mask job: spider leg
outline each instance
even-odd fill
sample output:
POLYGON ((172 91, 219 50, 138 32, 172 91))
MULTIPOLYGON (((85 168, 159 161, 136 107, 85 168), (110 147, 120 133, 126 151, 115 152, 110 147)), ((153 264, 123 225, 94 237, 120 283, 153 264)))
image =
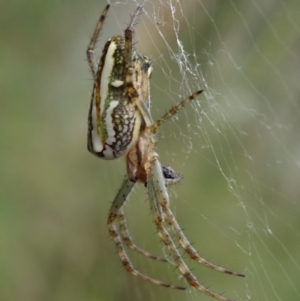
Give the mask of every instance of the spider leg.
POLYGON ((232 275, 243 277, 245 277, 245 275, 241 273, 230 270, 227 269, 214 264, 201 257, 188 240, 181 229, 173 214, 169 207, 170 206, 165 205, 164 207, 163 205, 165 215, 168 222, 176 236, 181 246, 187 253, 190 257, 192 259, 207 267, 220 272, 232 275))
MULTIPOLYGON (((171 210, 169 206, 168 199, 163 198, 160 202, 164 212, 166 220, 171 227, 177 238, 181 246, 187 253, 190 257, 192 259, 207 267, 217 271, 236 276, 245 277, 245 275, 241 273, 229 270, 214 264, 201 257, 198 253, 192 246, 184 234, 175 218, 175 217, 171 210)), ((168 180, 169 181, 175 181, 175 183, 179 182, 182 177, 175 172, 170 166, 163 166, 162 168, 163 176, 165 180, 165 185, 169 184, 168 180)))
POLYGON ((89 66, 92 72, 94 78, 95 78, 98 66, 97 65, 95 58, 94 49, 98 38, 107 13, 109 9, 110 5, 107 5, 103 11, 98 21, 92 37, 86 51, 87 59, 89 66))
POLYGON ((206 288, 201 284, 200 284, 196 278, 189 269, 183 260, 173 240, 168 232, 163 225, 166 221, 165 218, 169 219, 166 213, 166 209, 169 205, 169 198, 167 190, 165 185, 160 183, 164 183, 164 178, 159 160, 155 154, 153 160, 152 158, 151 173, 148 179, 148 185, 150 204, 151 210, 152 210, 156 226, 160 237, 169 250, 169 251, 179 270, 184 277, 190 285, 194 287, 200 291, 216 299, 222 301, 232 301, 232 299, 227 298, 216 293, 206 288))
POLYGON ((151 131, 152 133, 156 133, 158 129, 164 122, 170 118, 180 110, 194 99, 200 94, 204 91, 203 90, 199 90, 180 102, 180 103, 174 106, 166 113, 160 118, 152 125, 151 126, 151 131))
POLYGON ((119 228, 122 239, 125 244, 130 248, 145 256, 158 261, 167 262, 167 259, 156 256, 140 248, 135 244, 134 244, 132 239, 129 233, 124 213, 122 207, 124 203, 127 199, 129 195, 135 184, 135 183, 127 178, 125 179, 113 203, 112 203, 109 215, 108 224, 118 220, 119 224, 119 228))
POLYGON ((151 128, 152 124, 153 124, 153 120, 147 104, 145 101, 137 101, 136 103, 138 107, 139 111, 140 111, 147 126, 151 128))
POLYGON ((132 181, 126 176, 117 194, 117 195, 111 205, 108 218, 108 225, 109 225, 118 219, 118 215, 124 203, 127 199, 135 184, 136 183, 132 181))
POLYGON ((133 64, 133 60, 140 61, 135 59, 138 57, 136 52, 133 53, 133 48, 132 50, 134 27, 137 22, 138 17, 142 12, 145 1, 143 3, 139 4, 128 26, 125 30, 125 36, 124 34, 125 44, 125 54, 126 52, 125 61, 126 70, 125 79, 127 93, 132 102, 134 102, 143 118, 145 122, 146 126, 150 127, 153 123, 152 117, 149 108, 150 99, 149 90, 149 84, 147 84, 152 72, 152 65, 150 60, 144 57, 143 66, 144 67, 140 66, 142 69, 145 68, 145 61, 149 64, 148 68, 146 71, 147 75, 145 78, 143 73, 138 77, 144 80, 143 85, 147 86, 147 88, 139 94, 136 87, 137 83, 137 79, 135 79, 135 84, 133 84, 133 73, 136 69, 133 64))
POLYGON ((121 260, 122 264, 127 271, 133 275, 157 285, 163 286, 169 288, 178 289, 182 290, 186 288, 177 286, 160 281, 143 274, 136 270, 130 260, 126 252, 122 241, 122 237, 119 232, 117 228, 114 224, 115 220, 116 222, 120 216, 120 210, 121 212, 121 220, 122 218, 122 207, 124 203, 129 195, 135 184, 130 179, 126 177, 116 197, 111 206, 110 210, 107 224, 110 236, 112 237, 116 245, 118 254, 121 260))
POLYGON ((132 43, 133 37, 134 27, 137 21, 138 16, 141 14, 143 7, 144 3, 143 3, 139 5, 138 6, 131 20, 129 25, 125 30, 125 37, 124 35, 125 41, 125 51, 126 55, 125 59, 126 73, 126 83, 128 84, 132 84, 132 71, 133 73, 132 66, 132 43))
POLYGON ((133 241, 128 230, 128 229, 124 213, 122 209, 119 211, 118 218, 120 227, 119 228, 122 238, 122 239, 127 246, 132 249, 144 256, 155 260, 164 262, 168 262, 168 260, 164 258, 156 256, 138 247, 133 241))

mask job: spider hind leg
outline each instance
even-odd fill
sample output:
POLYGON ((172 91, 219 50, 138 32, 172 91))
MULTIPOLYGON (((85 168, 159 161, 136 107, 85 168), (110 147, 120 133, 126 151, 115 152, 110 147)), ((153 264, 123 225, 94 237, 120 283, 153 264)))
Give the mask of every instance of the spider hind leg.
POLYGON ((98 68, 95 57, 94 50, 95 46, 105 19, 110 6, 111 5, 107 5, 103 11, 96 25, 94 32, 87 49, 86 52, 88 64, 92 72, 93 78, 97 77, 96 76, 97 68, 98 68))

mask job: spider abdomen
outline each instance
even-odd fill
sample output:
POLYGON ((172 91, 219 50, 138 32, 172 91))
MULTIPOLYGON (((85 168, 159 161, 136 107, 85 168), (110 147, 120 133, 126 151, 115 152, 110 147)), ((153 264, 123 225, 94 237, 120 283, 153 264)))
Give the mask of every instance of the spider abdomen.
POLYGON ((129 68, 126 65, 125 43, 123 37, 117 36, 109 40, 104 47, 95 77, 95 79, 90 107, 89 114, 88 143, 88 150, 100 158, 111 160, 120 157, 129 151, 137 141, 142 121, 141 115, 132 101, 127 88, 126 79, 126 70, 129 68))

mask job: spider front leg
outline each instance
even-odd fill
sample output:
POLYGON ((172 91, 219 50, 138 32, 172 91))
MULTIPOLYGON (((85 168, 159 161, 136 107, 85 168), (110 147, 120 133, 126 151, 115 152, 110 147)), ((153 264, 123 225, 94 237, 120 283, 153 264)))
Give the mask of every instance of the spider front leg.
POLYGON ((158 155, 154 153, 151 159, 151 172, 148 178, 148 186, 150 205, 152 211, 159 236, 167 247, 173 259, 179 270, 189 284, 204 293, 221 301, 232 301, 232 299, 227 298, 216 293, 204 287, 197 279, 189 269, 183 260, 181 255, 178 251, 173 239, 164 226, 166 223, 170 226, 179 242, 182 248, 189 254, 191 258, 199 262, 208 267, 222 272, 239 276, 245 276, 242 274, 233 272, 212 264, 199 256, 195 249, 192 248, 190 243, 184 235, 175 218, 169 206, 169 196, 164 182, 164 178, 159 160, 158 159, 158 155))
POLYGON ((126 251, 122 248, 120 248, 120 244, 122 244, 122 241, 130 248, 138 252, 147 257, 161 261, 166 261, 166 259, 158 257, 153 255, 148 252, 141 249, 134 244, 131 238, 128 230, 124 212, 122 207, 127 199, 135 184, 133 181, 126 177, 116 197, 111 206, 108 219, 108 227, 110 235, 113 237, 118 249, 119 255, 123 263, 122 258, 127 257, 122 254, 126 251), (117 222, 119 225, 119 231, 117 229, 114 225, 114 222, 117 222), (121 235, 118 235, 120 230, 121 235))
POLYGON ((122 209, 124 203, 129 195, 135 184, 127 177, 126 177, 116 197, 111 206, 108 219, 107 226, 108 224, 109 233, 112 237, 116 245, 118 254, 125 269, 131 274, 151 283, 169 288, 178 289, 184 290, 184 287, 172 285, 155 279, 141 273, 134 268, 124 248, 123 241, 125 241, 129 238, 135 250, 141 250, 141 253, 146 256, 154 259, 158 259, 158 257, 154 256, 147 252, 135 246, 132 242, 129 235, 127 235, 128 232, 126 226, 125 235, 124 232, 122 237, 117 228, 113 223, 121 219, 121 232, 123 231, 122 228, 125 224, 125 218, 122 209))
MULTIPOLYGON (((168 262, 168 260, 164 258, 154 255, 138 247, 133 241, 128 230, 128 229, 124 212, 122 208, 120 208, 118 212, 119 213, 113 213, 113 215, 117 214, 117 217, 115 219, 119 221, 119 228, 123 242, 130 248, 147 257, 155 260, 164 262, 168 262)), ((182 180, 182 176, 178 174, 169 166, 163 166, 162 169, 163 174, 165 183, 167 185, 172 185, 177 183, 181 181, 182 180)), ((128 189, 128 184, 127 181, 125 185, 126 189, 128 189)), ((111 205, 115 208, 119 207, 115 204, 111 205)), ((145 186, 147 186, 146 184, 145 182, 145 186)), ((130 184, 134 182, 129 183, 130 184)), ((124 194, 123 197, 124 199, 124 194)))
POLYGON ((147 257, 160 261, 167 262, 165 258, 158 257, 140 248, 135 244, 134 244, 132 239, 129 233, 124 212, 122 208, 129 195, 133 188, 136 183, 132 181, 127 177, 126 177, 116 197, 111 206, 108 219, 108 224, 109 234, 114 233, 112 226, 115 221, 119 223, 119 230, 121 234, 121 238, 124 243, 130 248, 147 257))
MULTIPOLYGON (((219 295, 207 289, 197 281, 196 277, 193 275, 183 260, 182 257, 178 251, 176 246, 173 240, 168 232, 164 226, 165 220, 164 212, 163 208, 160 203, 158 197, 161 193, 164 194, 164 191, 161 191, 159 187, 160 186, 155 178, 149 176, 148 184, 150 204, 151 210, 153 214, 154 220, 160 237, 163 242, 167 247, 176 265, 181 273, 190 285, 195 287, 201 291, 213 297, 217 298, 219 295)), ((230 299, 224 298, 221 296, 221 301, 230 301, 230 299)), ((159 175, 157 174, 162 180, 162 174, 159 175)))
MULTIPOLYGON (((241 277, 245 277, 245 275, 241 273, 230 270, 227 269, 214 264, 201 257, 195 249, 194 249, 189 241, 184 234, 175 218, 175 217, 170 208, 169 203, 169 198, 168 193, 164 185, 160 185, 161 177, 161 173, 156 174, 154 171, 153 175, 153 179, 157 179, 156 180, 157 185, 156 190, 162 192, 157 194, 159 196, 158 200, 163 210, 164 216, 166 221, 171 227, 179 242, 181 246, 186 252, 190 257, 192 259, 207 267, 212 269, 223 273, 241 277)), ((154 170, 160 169, 160 162, 156 158, 153 166, 154 170)), ((163 177, 165 180, 166 176, 164 173, 164 167, 163 170, 163 177)), ((172 173, 176 173, 172 169, 172 173)))
POLYGON ((193 247, 184 234, 174 216, 174 215, 170 209, 169 206, 164 206, 164 212, 168 223, 172 228, 173 231, 177 237, 178 240, 181 246, 186 252, 190 257, 190 258, 207 267, 214 270, 227 274, 241 277, 245 277, 245 275, 241 273, 237 272, 221 267, 210 262, 205 259, 199 255, 197 251, 193 247))
POLYGON ((133 241, 128 230, 128 229, 125 216, 124 211, 121 209, 118 214, 119 226, 119 228, 121 235, 123 241, 127 246, 128 247, 144 256, 149 258, 152 259, 163 262, 168 262, 168 260, 164 258, 154 255, 138 247, 133 241))

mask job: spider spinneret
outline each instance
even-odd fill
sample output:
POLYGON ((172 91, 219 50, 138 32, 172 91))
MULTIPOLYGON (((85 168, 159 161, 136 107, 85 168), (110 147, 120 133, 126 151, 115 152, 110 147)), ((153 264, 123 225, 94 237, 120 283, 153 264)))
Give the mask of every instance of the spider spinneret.
POLYGON ((124 248, 124 244, 130 248, 147 257, 161 261, 168 261, 164 258, 155 256, 135 245, 127 229, 123 206, 134 186, 137 182, 144 183, 148 190, 151 211, 160 238, 168 249, 179 271, 189 284, 204 293, 221 301, 233 301, 228 298, 214 292, 201 285, 183 260, 178 250, 177 243, 194 260, 214 270, 233 275, 245 277, 243 274, 226 269, 209 262, 200 256, 183 233, 170 208, 170 201, 166 186, 180 181, 182 177, 169 166, 162 167, 158 159, 159 157, 155 150, 157 142, 155 135, 160 125, 170 118, 199 95, 203 90, 197 91, 173 107, 164 115, 154 122, 150 112, 150 78, 152 71, 152 64, 150 59, 134 49, 132 45, 134 27, 144 5, 140 4, 125 31, 124 36, 114 36, 106 42, 99 63, 97 63, 94 54, 94 49, 110 5, 105 8, 97 24, 87 50, 87 59, 93 75, 94 82, 88 118, 88 150, 98 157, 109 160, 125 155, 127 174, 118 193, 111 206, 107 222, 109 233, 115 242, 119 256, 125 269, 132 274, 145 280, 158 285, 176 289, 185 289, 185 287, 169 284, 143 274, 134 268, 124 248), (174 235, 174 239, 169 233, 168 226, 174 235))

